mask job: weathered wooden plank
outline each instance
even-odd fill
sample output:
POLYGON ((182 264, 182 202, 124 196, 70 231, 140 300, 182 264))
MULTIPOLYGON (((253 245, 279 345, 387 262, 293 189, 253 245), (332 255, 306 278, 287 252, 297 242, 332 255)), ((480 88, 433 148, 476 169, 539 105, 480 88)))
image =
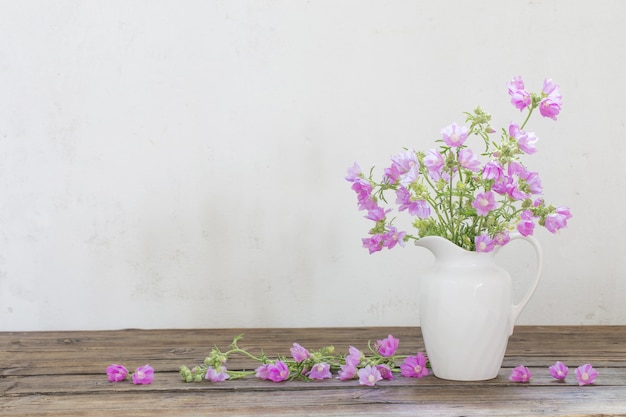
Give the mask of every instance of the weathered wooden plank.
MULTIPOLYGON (((66 332, 0 333, 0 365, 8 360, 9 355, 13 358, 32 357, 35 352, 45 352, 46 356, 57 354, 63 357, 64 353, 74 355, 78 352, 96 351, 101 355, 118 354, 122 352, 136 353, 153 352, 175 356, 208 352, 214 344, 225 348, 237 334, 245 333, 243 343, 247 348, 285 354, 294 341, 314 349, 330 344, 344 350, 350 345, 365 347, 368 341, 383 338, 390 333, 401 339, 401 348, 408 353, 424 349, 419 328, 333 329, 257 329, 179 330, 131 330, 96 332, 66 332)), ((617 359, 626 359, 626 326, 533 327, 518 327, 510 340, 506 356, 548 356, 562 354, 565 344, 569 355, 608 354, 617 359)))
MULTIPOLYGON (((226 345, 238 334, 244 333, 246 342, 252 348, 263 348, 267 350, 284 350, 285 346, 295 342, 315 348, 325 344, 333 344, 337 346, 360 344, 383 337, 390 333, 399 338, 409 349, 424 348, 419 328, 397 327, 387 328, 318 328, 304 329, 256 329, 138 330, 99 331, 77 332, 32 332, 26 333, 0 332, 0 352, 21 352, 34 350, 57 351, 74 351, 81 349, 113 350, 117 348, 130 348, 143 346, 158 347, 185 347, 193 349, 207 349, 215 345, 226 345), (132 338, 133 345, 129 346, 129 338, 132 338)), ((537 349, 549 352, 555 349, 561 349, 565 342, 572 351, 587 351, 597 349, 613 351, 619 354, 626 355, 621 347, 626 341, 626 326, 518 326, 510 339, 509 348, 512 354, 530 354, 537 349)))
MULTIPOLYGON (((149 331, 136 330, 93 332, 66 332, 0 333, 0 375, 46 375, 74 373, 78 374, 93 373, 111 363, 123 362, 131 366, 139 366, 145 363, 150 363, 161 371, 176 371, 180 365, 191 365, 200 363, 215 344, 225 350, 234 337, 242 331, 246 334, 241 344, 255 354, 263 350, 270 354, 288 355, 290 344, 296 341, 313 349, 332 343, 339 351, 345 352, 350 344, 365 349, 369 340, 381 339, 390 333, 400 338, 400 354, 410 354, 425 349, 418 328, 382 328, 340 329, 330 329, 160 330, 149 331)), ((589 362, 597 366, 626 366, 626 327, 596 326, 592 327, 519 327, 511 338, 503 366, 515 366, 522 363, 528 366, 544 366, 559 360, 575 365, 589 362)), ((241 358, 232 358, 243 367, 251 367, 256 364, 241 358)))
MULTIPOLYGON (((517 328, 510 340, 503 368, 497 378, 490 381, 461 383, 428 377, 421 380, 398 378, 394 381, 383 381, 373 388, 359 386, 356 381, 293 382, 276 384, 251 378, 217 384, 208 382, 187 384, 180 381, 177 372, 179 365, 192 366, 202 361, 214 344, 225 350, 235 335, 242 333, 246 335, 240 345, 256 353, 262 349, 269 354, 288 355, 291 343, 297 342, 311 349, 333 344, 339 351, 346 352, 349 344, 365 350, 368 340, 377 340, 391 333, 400 338, 400 354, 412 354, 424 348, 419 328, 244 329, 215 329, 123 330, 119 331, 0 333, 0 416, 49 415, 84 416, 101 415, 105 409, 126 416, 157 415, 238 415, 393 415, 402 416, 426 414, 449 415, 626 415, 626 326, 561 327, 529 326, 517 328), (114 362, 126 364, 130 369, 148 362, 157 370, 155 382, 148 386, 135 386, 129 383, 110 384, 106 379, 105 367, 114 362), (590 361, 599 371, 600 375, 594 386, 578 387, 572 374, 564 384, 551 379, 546 368, 558 359, 569 365, 572 373, 576 366, 590 361), (518 384, 507 381, 511 368, 521 363, 532 368, 533 378, 529 384, 518 384)), ((234 356, 229 362, 229 369, 254 368, 257 363, 234 356)))
MULTIPOLYGON (((0 380, 0 391, 5 396, 21 396, 33 394, 49 395, 56 394, 75 394, 148 391, 153 392, 185 392, 189 391, 220 392, 232 390, 261 391, 272 391, 276 390, 289 391, 351 389, 360 388, 357 380, 345 381, 334 380, 316 381, 296 381, 277 383, 259 380, 251 376, 240 380, 217 383, 206 381, 198 383, 183 383, 177 374, 158 372, 152 385, 146 387, 133 385, 129 382, 109 383, 104 372, 96 375, 54 375, 45 377, 47 382, 43 385, 40 376, 24 376, 8 377, 0 380)), ((462 382, 443 380, 430 375, 422 379, 406 378, 398 376, 392 381, 382 381, 378 385, 382 387, 413 387, 420 389, 427 387, 440 387, 444 389, 451 389, 477 387, 510 386, 519 385, 508 380, 511 368, 502 368, 497 378, 488 381, 462 382)), ((531 368, 533 379, 524 386, 539 387, 564 388, 578 385, 572 371, 572 375, 562 382, 553 379, 546 368, 531 368)), ((599 376, 594 386, 626 386, 626 368, 599 368, 599 376)), ((585 390, 594 387, 579 387, 579 393, 584 394, 585 390)))
POLYGON ((471 386, 455 389, 400 387, 358 388, 347 390, 316 390, 296 391, 292 390, 260 391, 234 390, 208 394, 201 391, 194 391, 153 394, 148 392, 93 394, 66 396, 33 395, 25 397, 7 398, 0 407, 2 416, 24 416, 29 415, 48 416, 54 415, 77 416, 123 415, 128 417, 147 416, 184 416, 207 415, 233 416, 286 415, 311 416, 356 416, 375 415, 398 416, 435 415, 492 416, 548 415, 552 416, 577 415, 626 415, 626 387, 587 387, 583 396, 577 387, 553 387, 537 390, 524 386, 488 387, 471 386))

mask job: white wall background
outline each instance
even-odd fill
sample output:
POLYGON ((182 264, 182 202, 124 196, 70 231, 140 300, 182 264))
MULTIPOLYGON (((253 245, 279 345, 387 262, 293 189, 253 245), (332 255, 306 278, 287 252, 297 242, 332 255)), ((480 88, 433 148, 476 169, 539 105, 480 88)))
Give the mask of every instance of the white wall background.
MULTIPOLYGON (((561 85, 565 105, 558 122, 537 118, 528 126, 540 136, 540 152, 526 162, 542 176, 547 201, 570 206, 575 217, 561 234, 537 233, 547 255, 542 283, 517 324, 626 324, 626 289, 624 197, 626 30, 626 1, 581 2, 537 0, 423 1, 301 0, 165 1, 147 0, 91 1, 0 1, 0 330, 88 329, 192 327, 418 325, 419 272, 431 261, 425 250, 411 247, 369 255, 359 244, 369 227, 343 175, 353 162, 381 167, 405 145, 427 150, 443 126, 464 120, 461 113, 481 104, 502 128, 521 116, 509 103, 505 82, 521 74, 531 89, 539 90, 546 75, 561 85)), ((504 259, 519 278, 515 294, 521 294, 533 259, 523 246, 504 259)))

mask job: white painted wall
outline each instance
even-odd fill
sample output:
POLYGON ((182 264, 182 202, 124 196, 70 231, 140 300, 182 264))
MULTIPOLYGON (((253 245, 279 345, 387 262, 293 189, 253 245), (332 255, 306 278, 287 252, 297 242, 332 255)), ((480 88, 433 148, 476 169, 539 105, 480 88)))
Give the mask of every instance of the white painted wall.
MULTIPOLYGON (((538 90, 547 75, 562 87, 564 106, 558 122, 536 119, 530 126, 540 137, 540 152, 526 162, 541 173, 548 201, 570 206, 575 217, 561 234, 538 233, 547 256, 542 283, 518 324, 626 324, 626 289, 624 195, 626 32, 626 1, 535 1, 306 1, 300 0, 166 1, 144 0, 70 1, 2 1, 0 5, 0 330, 87 329, 192 327, 418 325, 418 274, 431 260, 424 250, 412 247, 369 255, 359 244, 370 223, 355 208, 355 198, 343 176, 353 161, 382 167, 402 146, 429 148, 441 129, 478 104, 493 113, 499 127, 519 118, 506 93, 506 82, 519 73, 531 88, 538 90)), ((518 276, 534 262, 523 246, 521 258, 504 257, 518 276)), ((519 297, 525 285, 521 276, 515 292, 519 297)))

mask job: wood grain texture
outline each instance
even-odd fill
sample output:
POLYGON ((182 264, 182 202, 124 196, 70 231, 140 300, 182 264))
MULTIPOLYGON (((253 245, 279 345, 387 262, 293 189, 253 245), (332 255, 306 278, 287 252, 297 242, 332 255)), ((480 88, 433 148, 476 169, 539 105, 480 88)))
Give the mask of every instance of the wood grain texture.
MULTIPOLYGON (((459 382, 443 380, 430 376, 423 379, 397 378, 392 381, 382 381, 375 387, 362 387, 355 381, 330 380, 311 382, 298 381, 279 383, 258 380, 254 377, 220 383, 183 383, 177 372, 181 365, 191 366, 201 362, 215 344, 224 350, 237 334, 246 335, 239 345, 255 353, 263 351, 269 355, 288 355, 292 343, 297 342, 312 350, 332 344, 340 352, 347 352, 349 344, 364 350, 368 343, 392 334, 401 340, 398 354, 413 354, 424 349, 419 328, 239 329, 125 330, 113 331, 0 333, 0 416, 89 416, 112 415, 137 416, 186 416, 207 415, 230 416, 375 416, 461 415, 466 416, 576 415, 626 415, 626 326, 518 326, 509 343, 503 366, 497 379, 479 382, 459 382), (157 371, 152 385, 138 386, 127 383, 108 383, 105 373, 106 365, 123 362, 129 369, 148 363, 157 371), (546 368, 557 360, 564 361, 572 371, 579 365, 590 362, 601 373, 594 385, 579 387, 571 374, 564 383, 553 380, 546 368), (528 384, 511 383, 508 379, 511 369, 520 364, 528 366, 534 376, 528 384)), ((257 364, 240 356, 229 361, 229 369, 253 369, 257 364)))

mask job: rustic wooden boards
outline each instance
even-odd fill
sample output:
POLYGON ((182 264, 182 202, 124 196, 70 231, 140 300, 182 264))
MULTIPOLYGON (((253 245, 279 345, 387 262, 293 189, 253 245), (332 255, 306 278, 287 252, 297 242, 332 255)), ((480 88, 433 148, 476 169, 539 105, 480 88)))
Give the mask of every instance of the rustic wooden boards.
MULTIPOLYGON (((331 344, 340 352, 346 352, 350 344, 365 351, 369 340, 381 339, 391 334, 400 339, 399 354, 413 354, 424 349, 419 328, 245 329, 145 330, 62 332, 0 333, 0 416, 95 416, 102 415, 147 416, 183 416, 206 415, 233 416, 259 415, 338 416, 374 415, 404 416, 427 415, 626 415, 626 326, 551 327, 530 326, 517 328, 510 340, 503 366, 497 379, 481 382, 458 382, 441 380, 431 376, 420 380, 398 377, 393 381, 382 381, 375 387, 362 387, 355 381, 331 381, 274 383, 253 378, 219 383, 183 383, 177 369, 182 365, 192 366, 201 362, 215 344, 225 350, 237 334, 246 334, 240 345, 256 354, 263 350, 269 355, 288 355, 292 343, 297 342, 312 350, 331 344), (127 383, 108 383, 105 373, 106 365, 123 362, 129 369, 148 363, 157 371, 152 385, 138 386, 127 383), (546 368, 558 359, 572 368, 589 362, 600 371, 600 376, 593 386, 579 387, 572 375, 564 384, 553 380, 546 368), (518 384, 507 381, 511 368, 520 364, 528 365, 534 376, 529 384, 518 384)), ((229 369, 253 369, 257 364, 244 358, 229 361, 229 369)))

